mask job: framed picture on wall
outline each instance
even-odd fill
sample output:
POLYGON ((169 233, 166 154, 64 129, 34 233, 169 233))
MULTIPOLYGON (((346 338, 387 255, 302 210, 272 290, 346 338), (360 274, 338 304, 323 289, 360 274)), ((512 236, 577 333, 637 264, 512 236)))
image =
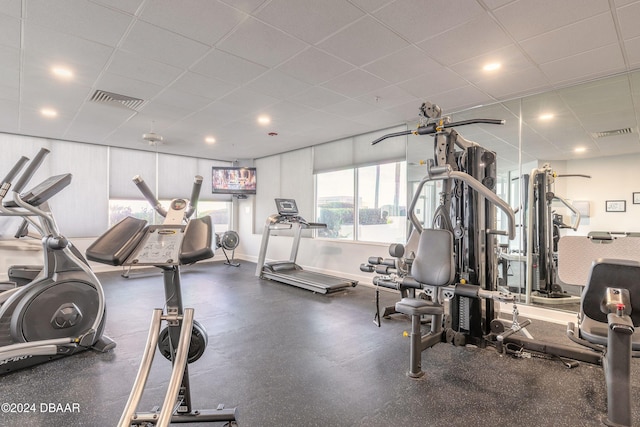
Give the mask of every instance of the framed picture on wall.
POLYGON ((606 201, 606 212, 625 212, 626 210, 626 201, 624 200, 609 200, 611 201, 606 201))
POLYGON ((640 192, 633 192, 633 204, 640 204, 640 192))

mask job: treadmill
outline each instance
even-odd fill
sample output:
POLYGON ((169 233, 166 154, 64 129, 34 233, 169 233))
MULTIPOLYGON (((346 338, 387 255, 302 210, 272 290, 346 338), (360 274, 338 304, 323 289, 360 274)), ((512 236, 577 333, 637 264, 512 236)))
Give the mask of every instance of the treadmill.
POLYGON ((267 219, 264 230, 257 265, 256 276, 303 288, 318 293, 327 294, 339 291, 349 287, 355 287, 358 282, 354 280, 303 270, 303 268, 296 264, 296 260, 302 232, 305 229, 318 229, 327 228, 326 224, 308 222, 300 216, 294 199, 286 199, 276 198, 275 200, 278 212, 267 219), (266 254, 271 230, 292 229, 294 236, 290 259, 286 261, 265 262, 266 254))

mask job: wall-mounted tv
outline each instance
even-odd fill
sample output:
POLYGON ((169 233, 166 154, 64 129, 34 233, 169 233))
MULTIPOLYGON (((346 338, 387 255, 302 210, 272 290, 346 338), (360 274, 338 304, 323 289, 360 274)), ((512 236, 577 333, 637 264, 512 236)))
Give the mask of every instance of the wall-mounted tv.
POLYGON ((250 167, 214 167, 212 169, 212 193, 217 194, 230 194, 241 195, 256 194, 256 168, 250 167))

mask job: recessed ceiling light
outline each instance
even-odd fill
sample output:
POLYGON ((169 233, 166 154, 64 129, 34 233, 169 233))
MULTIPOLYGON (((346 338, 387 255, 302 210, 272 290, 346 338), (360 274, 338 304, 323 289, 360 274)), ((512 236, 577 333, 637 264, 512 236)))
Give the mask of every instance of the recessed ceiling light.
POLYGON ((263 125, 269 124, 271 121, 270 117, 265 115, 261 115, 263 116, 259 116, 257 120, 259 121, 257 122, 263 125))
POLYGON ((211 144, 215 143, 216 141, 215 137, 209 136, 205 138, 205 142, 211 144))
POLYGON ((56 66, 51 69, 52 74, 53 74, 58 77, 65 79, 71 79, 74 75, 72 70, 68 68, 59 66, 56 66))
POLYGON ((586 151, 586 147, 576 147, 575 149, 574 147, 574 152, 577 153, 582 153, 586 151))
POLYGON ((501 64, 499 63, 489 63, 483 66, 483 68, 484 71, 493 71, 497 70, 501 68, 501 64))
POLYGON ((544 113, 546 114, 541 114, 539 117, 540 120, 549 120, 554 118, 554 115, 550 113, 544 113))
POLYGON ((40 111, 43 116, 48 117, 56 117, 58 114, 56 110, 49 108, 42 108, 40 111))

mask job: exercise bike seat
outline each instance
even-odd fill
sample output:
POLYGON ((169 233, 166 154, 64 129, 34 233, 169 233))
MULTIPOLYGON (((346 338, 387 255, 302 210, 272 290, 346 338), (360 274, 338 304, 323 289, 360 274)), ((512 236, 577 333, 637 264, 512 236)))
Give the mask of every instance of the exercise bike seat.
POLYGON ((599 259, 593 262, 588 282, 582 294, 579 329, 579 337, 591 343, 606 346, 609 329, 607 314, 602 309, 602 303, 605 298, 608 288, 628 289, 631 305, 628 309, 631 320, 635 329, 632 339, 632 350, 636 351, 640 350, 640 301, 640 262, 628 260, 599 259))

